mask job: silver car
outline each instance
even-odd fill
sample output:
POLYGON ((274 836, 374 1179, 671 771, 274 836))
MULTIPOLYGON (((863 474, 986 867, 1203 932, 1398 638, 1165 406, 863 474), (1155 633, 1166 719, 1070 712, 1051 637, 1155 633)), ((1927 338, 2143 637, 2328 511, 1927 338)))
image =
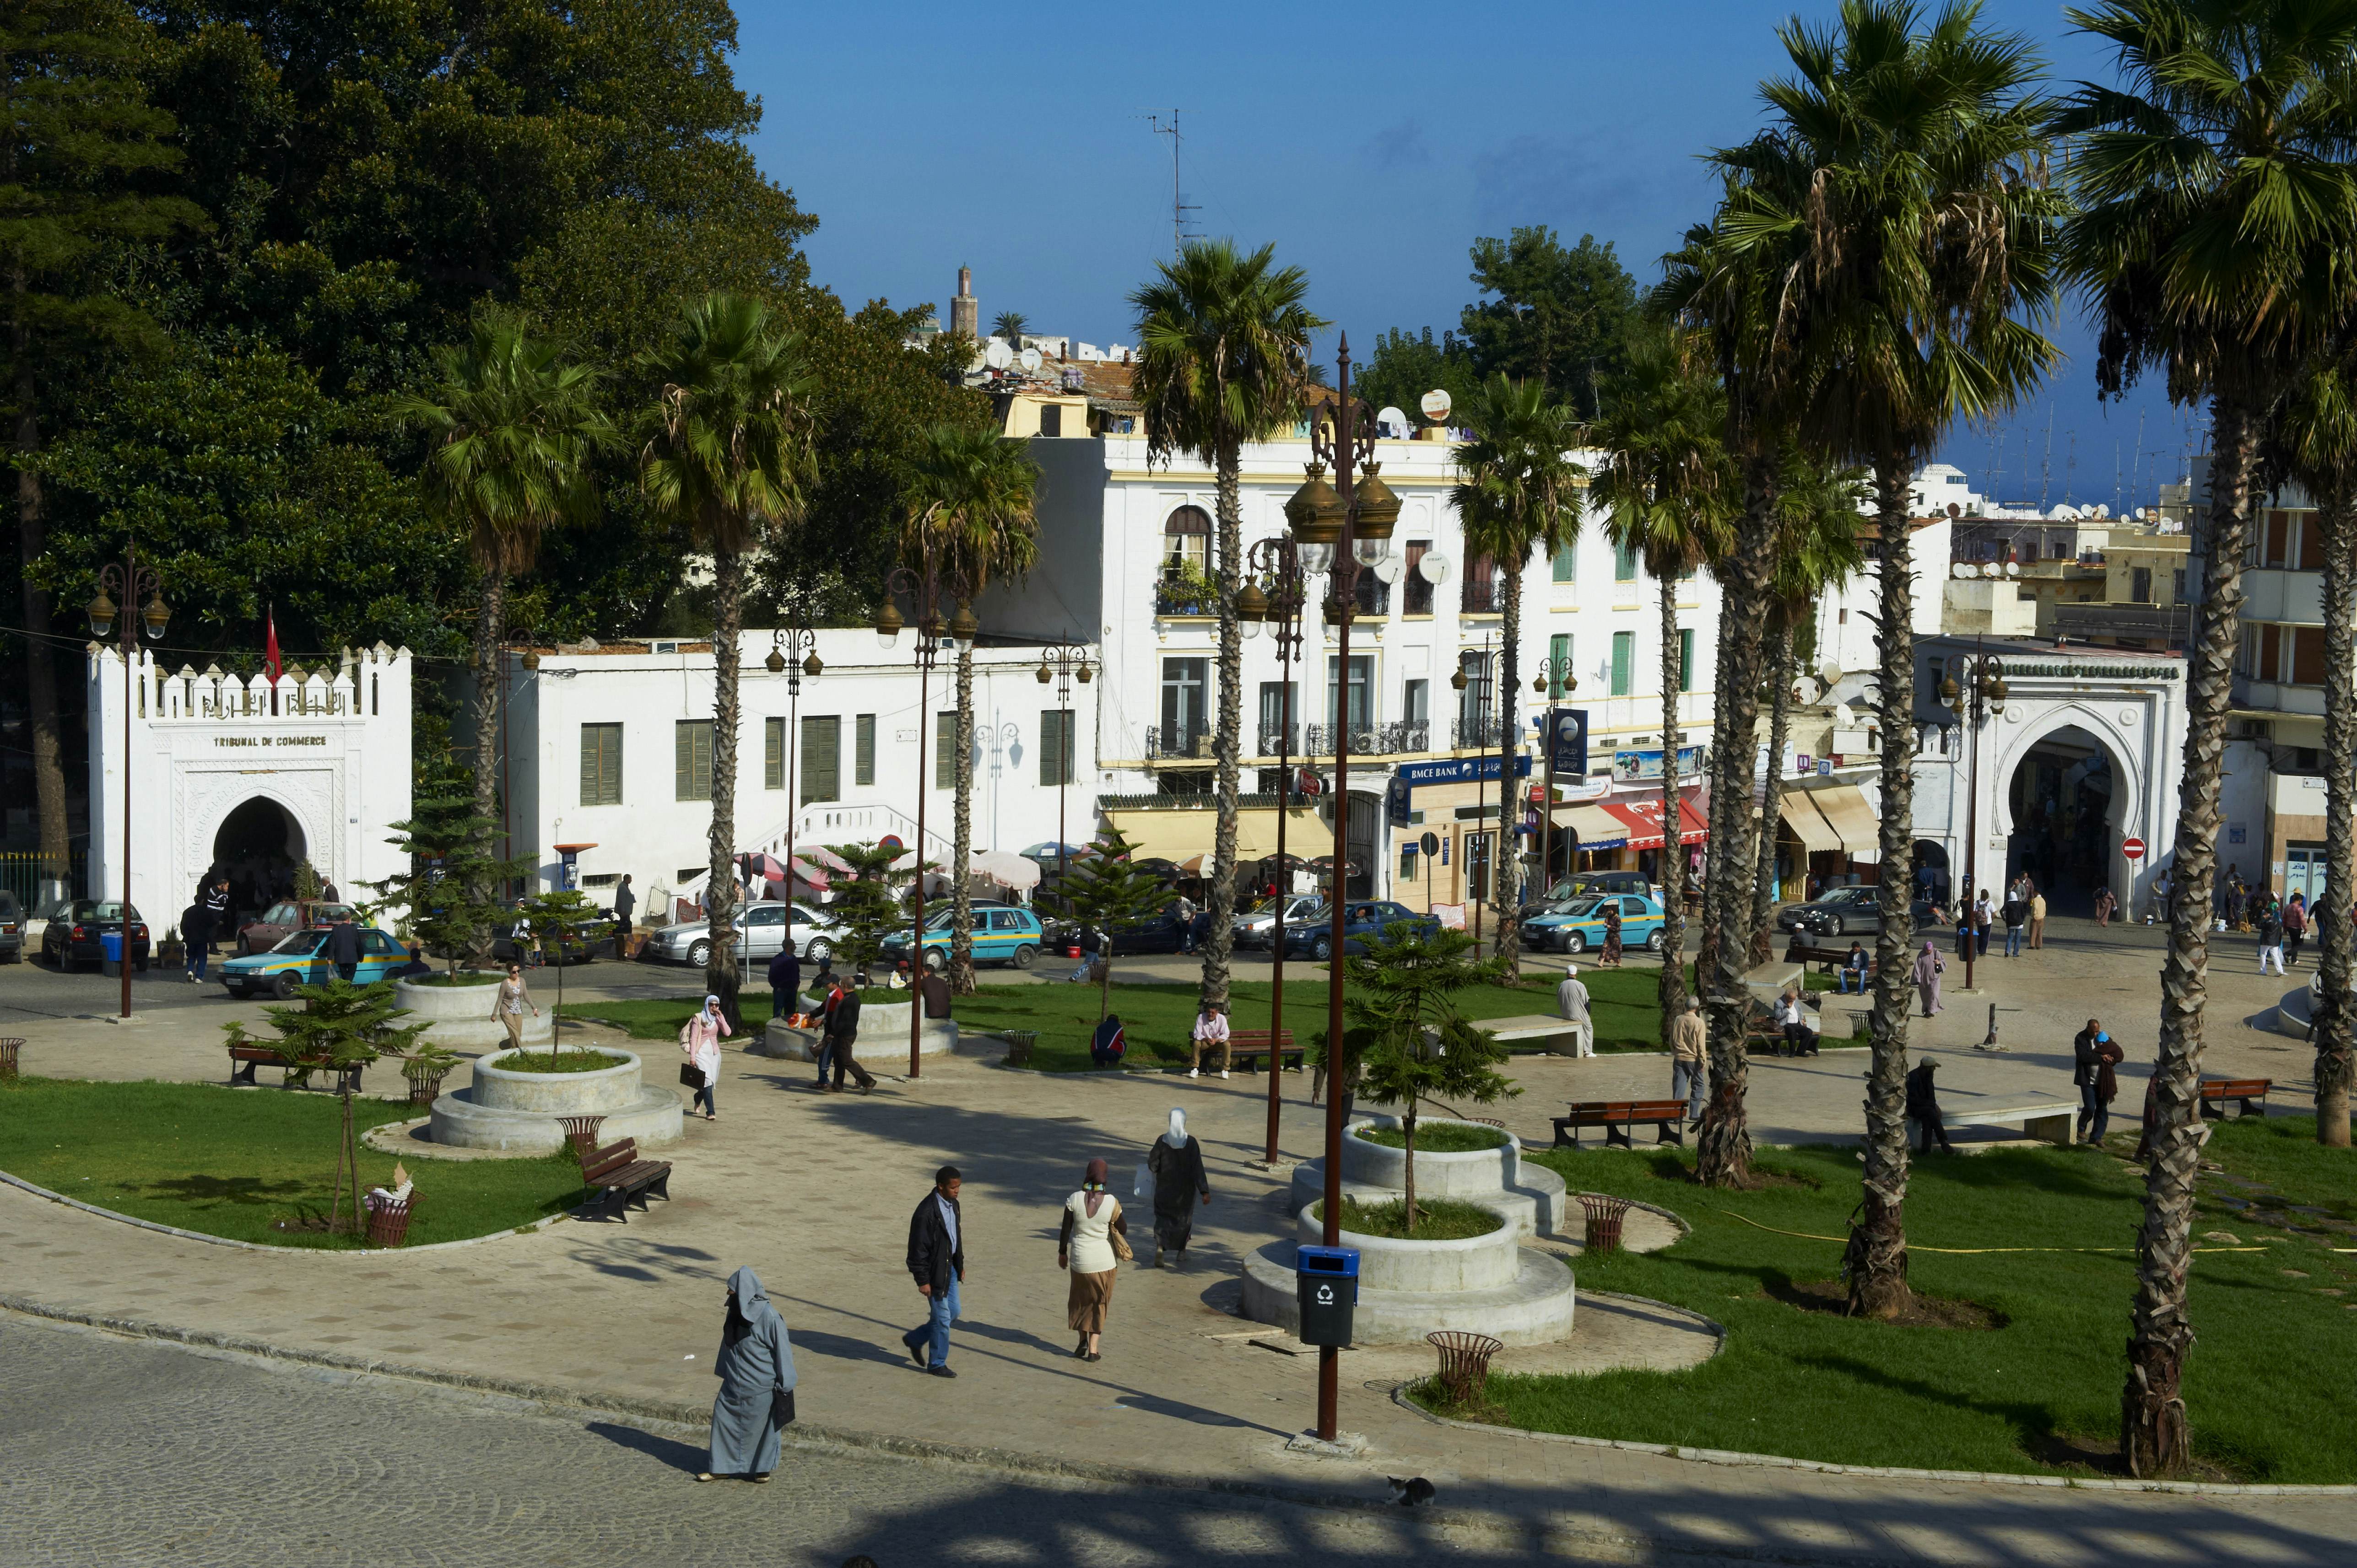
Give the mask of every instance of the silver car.
MULTIPOLYGON (((777 954, 788 931, 788 905, 780 901, 761 901, 741 909, 731 923, 739 933, 740 956, 760 965, 777 954)), ((708 921, 694 921, 663 927, 651 935, 646 948, 658 961, 704 968, 709 961, 711 947, 708 921)), ((791 934, 800 956, 815 961, 831 956, 840 931, 840 922, 827 913, 801 904, 791 907, 791 934)))
MULTIPOLYGON (((1232 919, 1232 936, 1235 946, 1244 949, 1267 949, 1273 944, 1277 900, 1266 897, 1252 909, 1232 919)), ((1314 894, 1295 894, 1286 898, 1285 912, 1288 929, 1307 924, 1325 908, 1320 896, 1314 894)))

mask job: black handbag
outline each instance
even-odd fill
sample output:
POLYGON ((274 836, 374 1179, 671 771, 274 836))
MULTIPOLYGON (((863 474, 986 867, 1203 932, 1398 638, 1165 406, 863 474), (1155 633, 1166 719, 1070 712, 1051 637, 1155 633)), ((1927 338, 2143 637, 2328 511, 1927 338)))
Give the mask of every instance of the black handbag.
POLYGON ((704 1088, 706 1080, 702 1069, 692 1063, 682 1064, 680 1070, 680 1084, 692 1090, 704 1088))
POLYGON ((773 1414, 780 1426, 794 1423, 796 1417, 795 1395, 793 1391, 788 1390, 776 1393, 773 1399, 773 1414))

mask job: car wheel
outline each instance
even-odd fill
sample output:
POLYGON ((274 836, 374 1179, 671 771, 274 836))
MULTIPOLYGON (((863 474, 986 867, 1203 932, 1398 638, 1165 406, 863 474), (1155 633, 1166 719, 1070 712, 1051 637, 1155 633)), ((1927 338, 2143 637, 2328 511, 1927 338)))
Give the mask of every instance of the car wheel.
POLYGON ((1566 955, 1577 955, 1584 952, 1586 946, 1584 935, 1577 931, 1567 931, 1562 940, 1561 951, 1566 955))
POLYGON ((690 967, 700 969, 707 967, 712 950, 709 940, 700 940, 692 944, 688 950, 687 961, 690 967))
POLYGON ((301 983, 293 970, 281 970, 270 982, 272 992, 277 999, 284 1002, 296 1000, 301 983))
POLYGON ((1312 958, 1321 961, 1329 960, 1333 952, 1333 945, 1330 936, 1321 935, 1313 940, 1310 950, 1312 958))
POLYGON ((1843 920, 1839 916, 1830 918, 1827 934, 1835 937, 1846 934, 1846 928, 1843 920))
POLYGON ((1665 933, 1662 929, 1656 929, 1647 939, 1645 944, 1646 950, 1652 953, 1659 954, 1663 951, 1665 944, 1665 933))
POLYGON ((929 972, 937 974, 945 972, 948 964, 948 957, 944 950, 938 949, 929 949, 924 952, 923 962, 925 970, 929 972))
POLYGON ((813 962, 822 962, 831 957, 833 950, 832 943, 823 939, 813 940, 809 943, 804 956, 813 962))
POLYGON ((1012 956, 1013 965, 1019 970, 1028 970, 1034 966, 1038 954, 1038 949, 1032 944, 1026 943, 1017 946, 1012 956))

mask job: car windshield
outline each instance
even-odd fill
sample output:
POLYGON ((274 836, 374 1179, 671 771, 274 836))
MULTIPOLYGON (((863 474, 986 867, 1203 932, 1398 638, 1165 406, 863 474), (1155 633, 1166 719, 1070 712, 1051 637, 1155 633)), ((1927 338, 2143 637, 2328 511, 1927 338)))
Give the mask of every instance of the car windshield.
MULTIPOLYGON (((124 918, 124 905, 119 901, 89 901, 76 907, 75 920, 102 922, 119 921, 124 918)), ((135 922, 141 918, 135 907, 131 913, 131 919, 135 922)))
POLYGON ((307 955, 317 950, 326 939, 327 932, 316 930, 307 930, 289 934, 270 950, 276 954, 307 955))
POLYGON ((946 929, 951 926, 953 917, 953 910, 944 910, 927 920, 926 929, 930 930, 946 929))
POLYGON ((1871 901, 1871 890, 1864 887, 1854 886, 1836 889, 1824 896, 1824 901, 1829 903, 1854 904, 1871 901))
POLYGON ((14 894, 0 892, 0 918, 14 919, 21 917, 21 908, 14 894))
POLYGON ((1593 897, 1583 897, 1572 900, 1562 912, 1570 918, 1586 918, 1596 914, 1599 901, 1593 897))

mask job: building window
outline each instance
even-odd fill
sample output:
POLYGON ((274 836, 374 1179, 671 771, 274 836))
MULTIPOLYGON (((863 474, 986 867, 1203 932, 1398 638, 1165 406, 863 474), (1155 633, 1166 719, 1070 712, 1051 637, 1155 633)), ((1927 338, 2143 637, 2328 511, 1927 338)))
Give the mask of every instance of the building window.
POLYGON ((1615 555, 1614 578, 1616 583, 1628 583, 1635 581, 1638 574, 1636 553, 1627 542, 1615 542, 1615 555))
POLYGON ((862 714, 855 717, 855 784, 861 787, 871 787, 875 784, 876 766, 877 714, 862 714))
POLYGON ((1494 696, 1491 656, 1481 652, 1460 652, 1460 669, 1467 680, 1459 695, 1458 736, 1458 743, 1460 747, 1487 746, 1491 736, 1490 718, 1494 696))
POLYGON ((2290 512, 2281 510, 2271 510, 2266 514, 2265 535, 2265 553, 2262 564, 2266 567, 2278 568, 2286 565, 2288 553, 2290 534, 2290 512))
POLYGON ((1045 437, 1060 437, 1062 434, 1062 423, 1063 408, 1061 404, 1047 403, 1040 406, 1039 434, 1045 437))
POLYGON ((769 717, 764 720, 764 788, 770 789, 784 789, 786 783, 787 760, 786 754, 786 720, 782 717, 769 717))
POLYGON ((955 788, 957 770, 957 714, 954 709, 937 713, 934 743, 934 788, 943 789, 955 788))
POLYGON ((1258 695, 1258 720, 1255 754, 1261 756, 1298 754, 1298 711, 1293 714, 1295 728, 1286 729, 1288 682, 1261 682, 1258 695))
POLYGON ((1200 508, 1185 504, 1174 510, 1166 520, 1164 576, 1207 576, 1211 519, 1200 508))
POLYGON ((1613 633, 1609 694, 1617 697, 1630 695, 1634 650, 1634 632, 1621 631, 1613 633))
POLYGON ((1846 625, 1848 618, 1848 608, 1842 607, 1837 610, 1836 625, 1846 625))
POLYGON ((1695 632, 1691 628, 1681 628, 1679 632, 1679 656, 1680 661, 1679 690, 1682 693, 1694 691, 1695 671, 1695 632))
POLYGON ((1577 580, 1577 540, 1567 540, 1551 554, 1551 578, 1555 584, 1575 584, 1577 580))
POLYGON ((1073 782, 1072 755, 1077 715, 1070 710, 1044 710, 1041 714, 1041 733, 1039 784, 1044 787, 1068 785, 1073 782))
POLYGON ((2183 604, 2187 596, 2187 571, 2178 570, 2173 573, 2173 603, 2183 604))
POLYGON ((713 723, 707 720, 679 721, 675 725, 675 798, 680 800, 711 800, 713 723))
POLYGON ((2286 661, 2291 666, 2287 677, 2292 684, 2319 686, 2324 683, 2326 666, 2324 633, 2322 627, 2302 627, 2281 628, 2291 643, 2286 661))
POLYGON ((1429 722, 1428 702, 1429 682, 1420 678, 1405 681, 1401 718, 1406 723, 1412 725, 1426 725, 1429 722))
POLYGON ((1405 547, 1403 576, 1403 613, 1407 616, 1431 616, 1434 612, 1434 588, 1418 568, 1430 549, 1431 542, 1427 540, 1410 540, 1405 547))
POLYGON ((580 735, 580 804, 584 806, 618 804, 622 802, 621 766, 623 725, 617 723, 583 724, 580 735))
POLYGON ((1208 733, 1206 701, 1207 660, 1202 658, 1178 658, 1163 660, 1158 750, 1162 756, 1194 756, 1200 739, 1208 733))
POLYGON ((1503 599, 1502 575, 1491 556, 1482 555, 1469 563, 1460 592, 1460 614, 1497 614, 1501 610, 1503 599))
POLYGON ((1372 655, 1353 655, 1350 660, 1348 706, 1347 718, 1341 713, 1341 694, 1338 688, 1340 668, 1340 660, 1329 656, 1327 711, 1329 724, 1344 725, 1353 732, 1366 728, 1372 723, 1372 686, 1373 660, 1372 655))
POLYGON ((2131 602, 2140 605, 2149 605, 2152 601, 2152 572, 2149 567, 2138 566, 2131 569, 2131 602))
MULTIPOLYGON (((796 805, 839 800, 840 718, 834 715, 802 717, 801 722, 801 753, 796 805)), ((868 770, 872 780, 873 751, 873 715, 859 715, 864 727, 868 770)))

